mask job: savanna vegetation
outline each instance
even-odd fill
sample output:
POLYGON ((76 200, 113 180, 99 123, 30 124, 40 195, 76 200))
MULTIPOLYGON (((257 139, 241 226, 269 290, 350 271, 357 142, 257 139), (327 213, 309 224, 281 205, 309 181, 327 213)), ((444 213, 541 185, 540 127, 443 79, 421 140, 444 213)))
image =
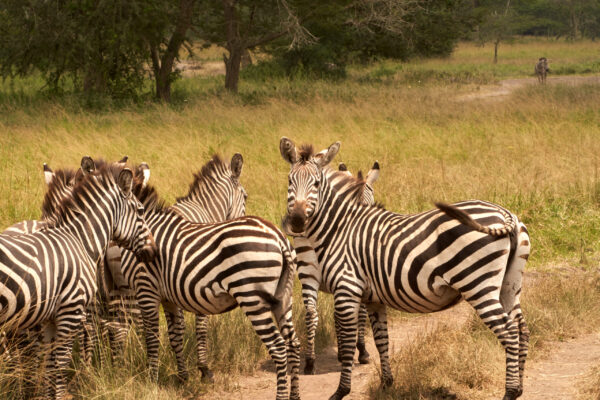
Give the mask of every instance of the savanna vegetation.
MULTIPOLYGON (((193 175, 215 152, 228 155, 241 151, 245 161, 241 180, 249 194, 246 212, 278 223, 285 209, 287 164, 280 158, 278 146, 280 136, 315 144, 319 150, 339 139, 343 145, 335 162, 344 161, 352 171, 368 169, 374 160, 381 162, 382 175, 375 185, 376 199, 395 212, 407 213, 430 209, 434 200, 486 199, 503 205, 515 212, 529 227, 533 251, 527 269, 536 272, 536 286, 523 296, 525 314, 532 328, 532 357, 537 357, 545 342, 592 331, 600 320, 597 269, 600 252, 600 110, 600 88, 597 84, 528 86, 499 101, 461 101, 457 97, 504 78, 532 76, 534 62, 542 54, 550 59, 552 74, 600 73, 600 61, 594 42, 582 40, 575 43, 544 39, 520 39, 503 47, 503 56, 492 65, 489 48, 463 42, 449 58, 416 59, 406 62, 387 59, 369 64, 349 64, 344 80, 316 80, 301 74, 289 77, 278 64, 268 63, 244 69, 237 96, 222 90, 224 78, 197 75, 172 82, 172 104, 166 105, 148 99, 132 102, 68 91, 59 95, 38 90, 45 83, 42 74, 5 80, 0 89, 0 229, 23 219, 37 218, 44 191, 42 162, 54 167, 76 166, 84 153, 117 160, 126 154, 135 162, 147 161, 152 169, 151 181, 168 202, 185 193, 193 175)), ((372 391, 375 398, 422 398, 431 394, 450 392, 471 399, 502 385, 504 355, 498 343, 477 321, 449 335, 438 331, 417 340, 418 344, 401 352, 395 362, 396 385, 387 392, 372 391), (439 360, 456 367, 450 376, 435 367, 439 360), (430 357, 420 358, 423 347, 432 349, 430 357), (455 351, 459 343, 464 352, 455 351)), ((163 328, 159 385, 147 381, 142 335, 131 333, 123 363, 100 369, 84 367, 76 358, 70 392, 78 398, 124 399, 191 398, 213 390, 197 373, 181 386, 176 381, 175 363, 163 328)), ((251 372, 268 356, 245 318, 238 310, 209 320, 209 358, 219 388, 233 389, 238 375, 251 372)), ((34 375, 12 369, 0 362, 0 397, 18 396, 22 383, 34 375)), ((320 297, 320 323, 317 339, 317 352, 334 341, 331 298, 320 297)), ((185 349, 192 371, 196 360, 192 325, 189 320, 185 349)), ((304 333, 302 305, 298 289, 295 296, 295 320, 301 339, 304 333)))

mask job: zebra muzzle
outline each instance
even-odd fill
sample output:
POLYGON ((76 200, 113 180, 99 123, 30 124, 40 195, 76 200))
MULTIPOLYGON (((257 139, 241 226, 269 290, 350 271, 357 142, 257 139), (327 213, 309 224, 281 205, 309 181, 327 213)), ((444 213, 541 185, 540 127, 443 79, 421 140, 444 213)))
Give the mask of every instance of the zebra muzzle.
POLYGON ((137 259, 143 262, 148 262, 153 261, 156 256, 157 248, 153 237, 151 235, 146 241, 144 245, 136 254, 137 259))

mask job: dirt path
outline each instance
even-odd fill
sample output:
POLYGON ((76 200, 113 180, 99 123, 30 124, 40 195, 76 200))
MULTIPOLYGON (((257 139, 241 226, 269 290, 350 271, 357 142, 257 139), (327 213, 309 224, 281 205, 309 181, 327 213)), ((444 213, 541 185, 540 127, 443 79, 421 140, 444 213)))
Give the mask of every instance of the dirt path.
POLYGON ((548 357, 529 364, 526 368, 525 392, 521 400, 558 400, 575 399, 577 395, 577 387, 580 380, 587 371, 600 362, 600 334, 590 334, 567 342, 559 343, 554 350, 548 357))
MULTIPOLYGON (((455 307, 439 313, 399 319, 390 318, 389 324, 390 346, 390 354, 394 353, 419 335, 437 329, 440 325, 460 326, 468 320, 471 310, 470 306, 464 302, 455 307)), ((337 351, 334 347, 330 347, 317 356, 316 367, 317 374, 312 376, 300 375, 300 391, 302 400, 321 400, 326 399, 336 391, 340 376, 340 365, 337 360, 337 351)), ((245 400, 258 400, 274 398, 275 394, 275 378, 273 362, 266 361, 257 371, 254 375, 240 378, 234 391, 227 393, 210 393, 209 397, 213 399, 226 400, 236 399, 245 400)), ((366 365, 354 364, 352 378, 352 392, 344 400, 359 400, 367 398, 368 386, 372 378, 376 373, 379 362, 377 351, 370 336, 367 340, 367 348, 371 356, 371 363, 366 365)))
MULTIPOLYGON (((508 79, 500 81, 498 85, 481 86, 478 91, 458 96, 455 98, 460 101, 468 101, 484 99, 491 100, 501 100, 516 90, 529 85, 538 85, 537 78, 522 78, 508 79)), ((565 84, 573 86, 584 84, 589 84, 593 83, 600 84, 600 76, 567 76, 547 77, 547 85, 565 84)))

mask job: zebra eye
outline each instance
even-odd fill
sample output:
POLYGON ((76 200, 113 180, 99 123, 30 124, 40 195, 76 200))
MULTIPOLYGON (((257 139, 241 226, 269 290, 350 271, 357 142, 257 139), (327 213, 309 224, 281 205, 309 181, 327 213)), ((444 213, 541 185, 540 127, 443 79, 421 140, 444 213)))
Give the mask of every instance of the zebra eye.
POLYGON ((137 211, 138 216, 142 217, 144 213, 144 208, 138 208, 137 211))
POLYGON ((290 177, 288 180, 289 187, 290 186, 292 185, 292 181, 290 177))
POLYGON ((315 187, 318 188, 319 188, 320 182, 321 181, 316 181, 315 183, 315 187))

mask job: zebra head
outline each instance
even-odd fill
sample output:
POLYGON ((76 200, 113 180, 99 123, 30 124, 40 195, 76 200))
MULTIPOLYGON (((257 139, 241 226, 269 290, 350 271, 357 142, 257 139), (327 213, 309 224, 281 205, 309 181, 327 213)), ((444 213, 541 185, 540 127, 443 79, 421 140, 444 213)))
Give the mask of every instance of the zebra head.
POLYGON ((243 163, 243 157, 239 152, 233 155, 230 163, 231 175, 231 186, 232 194, 227 219, 234 219, 245 215, 245 208, 247 196, 247 193, 239 180, 242 171, 243 163))
POLYGON ((116 198, 119 203, 120 207, 116 207, 117 213, 115 217, 115 221, 113 233, 113 239, 117 244, 134 252, 138 259, 145 262, 151 261, 155 257, 156 251, 156 244, 149 228, 144 219, 144 208, 140 201, 132 194, 133 178, 133 172, 128 168, 124 168, 119 172, 117 183, 119 194, 116 198))
POLYGON ((323 168, 328 165, 338 152, 340 147, 340 142, 336 142, 326 149, 315 155, 311 146, 302 146, 298 151, 295 145, 290 139, 283 137, 280 141, 280 151, 282 156, 291 166, 288 178, 288 190, 287 209, 291 231, 297 234, 304 232, 307 220, 311 218, 318 209, 321 195, 321 183, 324 177, 323 168))
MULTIPOLYGON (((361 203, 364 205, 373 205, 375 204, 373 184, 379 177, 380 168, 379 164, 376 160, 373 165, 367 174, 365 179, 361 171, 359 171, 357 175, 358 179, 364 181, 365 185, 364 186, 361 197, 361 203)), ((345 163, 341 162, 338 166, 338 170, 348 175, 348 176, 352 176, 352 173, 348 169, 345 163)))

